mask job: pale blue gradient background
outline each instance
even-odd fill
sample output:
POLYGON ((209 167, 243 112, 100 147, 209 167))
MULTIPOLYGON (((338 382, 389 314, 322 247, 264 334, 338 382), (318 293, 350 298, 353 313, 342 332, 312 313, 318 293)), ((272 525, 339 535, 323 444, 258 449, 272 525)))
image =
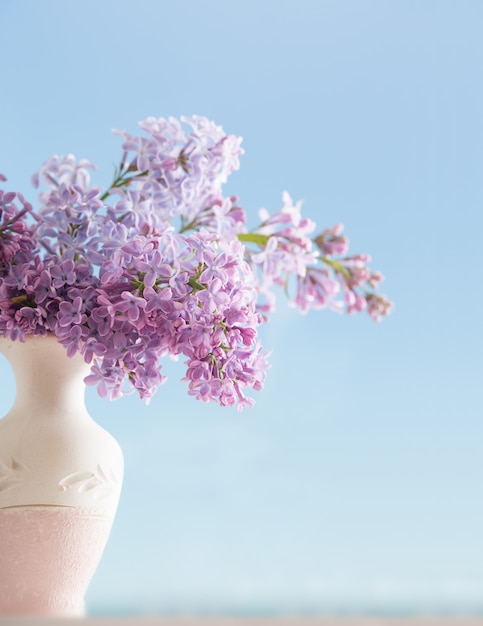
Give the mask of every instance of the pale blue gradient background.
MULTIPOLYGON (((187 398, 180 364, 167 364, 170 379, 147 408, 133 397, 110 403, 88 392, 89 411, 119 439, 126 456, 126 478, 120 509, 106 553, 87 595, 90 614, 233 613, 399 613, 483 613, 482 241, 483 173, 483 4, 477 0, 256 0, 113 1, 1 0, 0 170, 9 178, 8 186, 34 198, 29 176, 53 153, 87 157, 100 166, 94 182, 107 184, 120 153, 113 126, 135 132, 137 122, 148 116, 205 115, 245 139, 241 170, 233 175, 226 190, 238 194, 254 225, 261 205, 277 211, 284 188, 304 202, 305 211, 323 227, 343 221, 354 252, 371 252, 374 266, 387 276, 382 290, 396 302, 395 314, 378 326, 366 316, 350 318, 323 311, 302 317, 283 303, 262 337, 274 351, 268 381, 253 410, 239 414, 187 398)), ((12 377, 4 360, 0 361, 0 414, 4 414, 13 400, 12 377)))

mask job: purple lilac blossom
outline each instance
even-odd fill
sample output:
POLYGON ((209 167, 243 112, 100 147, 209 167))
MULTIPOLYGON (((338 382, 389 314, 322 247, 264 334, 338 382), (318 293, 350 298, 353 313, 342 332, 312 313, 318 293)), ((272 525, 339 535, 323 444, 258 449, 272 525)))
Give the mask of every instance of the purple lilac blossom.
POLYGON ((32 179, 34 187, 41 187, 36 212, 20 193, 0 191, 0 335, 23 341, 27 335, 54 334, 70 356, 80 352, 92 369, 85 383, 95 385, 100 396, 113 399, 134 391, 147 402, 166 379, 162 372, 163 357, 185 357, 187 392, 200 401, 216 401, 223 406, 237 406, 239 410, 253 405, 249 390, 261 391, 268 367, 267 354, 258 337, 258 328, 275 310, 278 290, 285 288, 290 300, 302 313, 322 308, 351 313, 366 310, 376 322, 389 313, 392 305, 385 297, 374 293, 383 276, 368 269, 369 255, 347 255, 348 243, 340 223, 314 236, 316 224, 302 215, 300 203, 294 204, 288 192, 282 194, 282 208, 274 214, 260 209, 260 226, 248 231, 245 213, 235 196, 225 197, 222 189, 230 174, 239 168, 242 138, 226 134, 221 127, 206 118, 195 116, 178 119, 148 118, 139 124, 145 136, 116 131, 122 138, 122 155, 111 186, 105 190, 90 185, 90 171, 96 167, 85 159, 77 161, 73 155, 50 157, 32 179))

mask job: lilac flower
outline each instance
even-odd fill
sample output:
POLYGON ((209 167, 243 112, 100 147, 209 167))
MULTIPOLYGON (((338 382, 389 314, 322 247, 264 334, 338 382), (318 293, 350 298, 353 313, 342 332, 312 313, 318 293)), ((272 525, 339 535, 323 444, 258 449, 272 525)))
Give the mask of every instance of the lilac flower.
POLYGON ((26 221, 27 216, 33 213, 31 205, 24 200, 22 195, 14 192, 4 192, 0 189, 0 276, 2 273, 2 266, 7 272, 9 264, 13 262, 16 255, 21 252, 26 252, 27 254, 35 248, 35 242, 33 241, 31 229, 27 226, 26 221), (22 209, 18 205, 18 201, 22 205, 22 209))
POLYGON ((33 283, 33 287, 35 294, 35 300, 37 304, 41 304, 45 301, 54 297, 55 297, 56 293, 55 289, 52 283, 52 277, 49 270, 42 269, 39 274, 35 279, 33 283))
POLYGON ((177 118, 149 118, 140 123, 143 137, 116 131, 122 138, 122 155, 111 185, 104 191, 90 184, 90 171, 95 167, 85 159, 77 161, 73 155, 50 157, 31 181, 39 190, 39 206, 36 212, 20 193, 0 191, 0 334, 14 340, 24 340, 27 335, 54 334, 70 356, 80 352, 92 368, 85 383, 96 386, 99 395, 113 399, 134 391, 147 403, 166 378, 162 373, 162 358, 184 356, 188 394, 203 402, 213 401, 241 410, 254 404, 248 393, 263 389, 269 358, 259 339, 259 328, 275 310, 278 291, 283 287, 292 305, 302 312, 323 308, 351 313, 366 310, 376 322, 390 312, 391 302, 375 293, 383 277, 369 268, 369 255, 348 255, 348 244, 341 223, 314 236, 316 224, 302 215, 302 205, 283 192, 281 209, 273 214, 260 209, 260 225, 249 232, 245 213, 235 196, 223 196, 223 187, 231 173, 239 168, 242 140, 202 116, 177 118))
POLYGON ((42 167, 32 178, 32 183, 35 188, 39 186, 41 178, 51 188, 58 188, 62 185, 70 186, 77 185, 84 189, 89 186, 90 180, 89 169, 95 169, 95 166, 85 159, 78 162, 72 154, 65 156, 60 156, 54 155, 45 162, 42 167))
POLYGON ((77 296, 72 303, 64 301, 59 303, 59 316, 58 323, 61 328, 69 327, 80 324, 86 317, 81 314, 82 302, 82 298, 77 296))
POLYGON ((136 296, 128 291, 123 291, 121 295, 121 300, 115 307, 115 311, 118 316, 118 319, 122 319, 125 315, 130 322, 137 322, 140 318, 142 309, 146 308, 146 301, 141 297, 136 296))
POLYGON ((343 228, 344 228, 342 224, 338 224, 333 227, 325 230, 318 235, 314 240, 317 246, 323 254, 331 256, 337 255, 344 256, 348 250, 348 242, 346 237, 342 236, 343 228))
POLYGON ((76 279, 75 272, 75 264, 73 260, 69 259, 63 262, 58 265, 52 265, 50 268, 50 274, 52 278, 52 285, 55 290, 66 285, 70 285, 74 284, 76 279))

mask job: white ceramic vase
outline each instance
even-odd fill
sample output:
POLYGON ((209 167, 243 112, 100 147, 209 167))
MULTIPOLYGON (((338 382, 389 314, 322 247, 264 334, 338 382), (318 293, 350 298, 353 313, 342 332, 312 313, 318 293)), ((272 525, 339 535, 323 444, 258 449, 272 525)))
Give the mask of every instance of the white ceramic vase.
POLYGON ((89 416, 85 407, 83 379, 90 370, 80 355, 68 358, 64 348, 53 336, 43 337, 28 337, 24 343, 0 338, 0 352, 6 356, 14 371, 16 382, 16 398, 12 409, 0 422, 0 615, 43 615, 81 617, 85 614, 84 601, 85 593, 103 553, 117 508, 123 476, 123 456, 117 441, 89 416))

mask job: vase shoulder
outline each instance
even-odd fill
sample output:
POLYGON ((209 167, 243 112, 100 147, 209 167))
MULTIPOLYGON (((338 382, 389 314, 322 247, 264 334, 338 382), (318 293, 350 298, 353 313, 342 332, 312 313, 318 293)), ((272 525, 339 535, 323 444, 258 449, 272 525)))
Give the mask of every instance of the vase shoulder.
POLYGON ((77 507, 101 515, 114 516, 118 504, 123 476, 123 454, 115 438, 92 419, 85 407, 85 385, 83 380, 89 368, 80 355, 70 358, 54 337, 31 337, 25 342, 1 340, 0 349, 10 362, 14 371, 16 384, 16 397, 12 409, 0 422, 0 509, 27 504, 77 507))

